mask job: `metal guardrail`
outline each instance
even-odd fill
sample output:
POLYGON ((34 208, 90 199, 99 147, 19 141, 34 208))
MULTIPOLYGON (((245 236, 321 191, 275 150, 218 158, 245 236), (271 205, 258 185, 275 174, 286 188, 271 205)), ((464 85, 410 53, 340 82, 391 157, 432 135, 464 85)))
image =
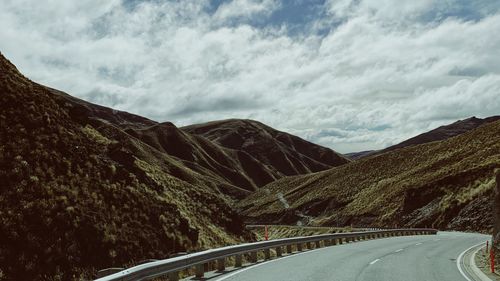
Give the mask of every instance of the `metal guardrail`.
POLYGON ((117 281, 148 280, 157 277, 167 275, 170 281, 178 281, 178 276, 180 271, 190 268, 196 268, 196 277, 203 277, 205 263, 217 261, 218 270, 224 270, 225 266, 225 259, 228 257, 236 257, 236 267, 242 267, 242 255, 246 254, 250 254, 250 261, 254 263, 257 262, 257 252, 264 251, 265 259, 270 259, 270 249, 276 249, 276 254, 279 258, 282 254, 283 247, 286 247, 286 253, 292 253, 292 245, 295 245, 298 252, 302 251, 305 243, 309 249, 314 242, 315 249, 321 247, 321 242, 323 242, 323 246, 331 246, 348 242, 395 236, 436 234, 438 230, 432 229, 400 229, 328 234, 302 237, 287 238, 228 246, 214 249, 207 250, 178 257, 151 262, 135 266, 124 270, 95 280, 96 281, 117 281))

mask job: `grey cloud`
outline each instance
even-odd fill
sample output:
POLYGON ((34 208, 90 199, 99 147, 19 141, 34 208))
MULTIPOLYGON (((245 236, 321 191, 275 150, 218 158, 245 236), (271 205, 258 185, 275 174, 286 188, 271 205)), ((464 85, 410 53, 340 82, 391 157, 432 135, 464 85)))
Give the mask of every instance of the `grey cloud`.
POLYGON ((140 1, 130 2, 89 0, 78 2, 60 1, 53 5, 28 0, 24 1, 4 0, 0 12, 0 48, 25 74, 37 81, 98 103, 141 114, 159 121, 171 121, 179 125, 225 118, 252 118, 344 152, 380 148, 449 122, 474 115, 482 117, 500 113, 498 94, 500 90, 500 37, 491 34, 500 28, 499 3, 491 1, 453 1, 346 0, 326 1, 320 18, 314 18, 303 27, 308 31, 312 26, 323 32, 289 34, 287 25, 251 25, 251 19, 268 20, 268 15, 288 2, 284 1, 233 0, 216 11, 207 12, 208 0, 162 1, 140 1))
POLYGON ((225 98, 206 100, 196 101, 183 105, 177 105, 179 108, 169 112, 169 116, 174 117, 182 117, 191 116, 197 114, 202 114, 208 112, 231 112, 243 110, 250 110, 260 108, 262 107, 262 104, 258 101, 254 99, 244 98, 239 98, 223 97, 225 98))

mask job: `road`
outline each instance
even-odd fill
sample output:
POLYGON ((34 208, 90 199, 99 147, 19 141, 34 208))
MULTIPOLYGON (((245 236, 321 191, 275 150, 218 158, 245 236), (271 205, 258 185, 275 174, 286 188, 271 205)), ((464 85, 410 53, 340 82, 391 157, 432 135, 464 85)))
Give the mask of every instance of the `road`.
POLYGON ((485 235, 449 232, 441 232, 436 235, 422 236, 410 236, 370 240, 322 248, 269 261, 247 266, 242 269, 228 272, 218 276, 212 276, 209 280, 220 281, 320 281, 324 280, 333 281, 462 281, 466 280, 457 268, 456 259, 463 251, 472 246, 485 241, 490 237, 485 235))

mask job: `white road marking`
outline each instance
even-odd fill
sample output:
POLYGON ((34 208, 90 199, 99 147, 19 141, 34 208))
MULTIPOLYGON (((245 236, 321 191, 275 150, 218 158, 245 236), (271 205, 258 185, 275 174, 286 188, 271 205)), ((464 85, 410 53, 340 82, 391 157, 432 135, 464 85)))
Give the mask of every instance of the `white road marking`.
POLYGON ((416 243, 415 246, 422 245, 424 243, 419 242, 421 243, 416 243))
POLYGON ((381 259, 377 259, 371 262, 370 261, 370 265, 372 265, 379 261, 381 259))
POLYGON ((399 249, 394 252, 397 253, 403 251, 403 249, 399 249))
POLYGON ((482 242, 482 243, 477 244, 465 250, 460 254, 456 260, 456 263, 457 267, 464 278, 468 281, 474 281, 467 277, 467 276, 463 270, 461 265, 463 257, 465 253, 473 248, 483 244, 486 242, 482 242))

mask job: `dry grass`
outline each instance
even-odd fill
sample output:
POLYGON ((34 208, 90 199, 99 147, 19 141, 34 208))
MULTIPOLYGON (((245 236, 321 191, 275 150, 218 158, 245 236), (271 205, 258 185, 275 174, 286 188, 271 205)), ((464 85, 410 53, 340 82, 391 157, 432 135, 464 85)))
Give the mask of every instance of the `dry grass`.
MULTIPOLYGON (((274 225, 269 225, 268 228, 268 239, 275 239, 295 237, 308 236, 318 235, 331 233, 350 232, 356 230, 349 227, 318 227, 296 226, 274 225)), ((264 226, 247 226, 247 229, 251 230, 255 235, 258 241, 262 241, 265 240, 265 230, 264 226)))
MULTIPOLYGON (((424 144, 370 157, 326 171, 308 175, 289 177, 273 182, 241 201, 239 206, 249 222, 294 223, 304 216, 312 217, 309 223, 324 225, 359 225, 392 226, 396 225, 448 227, 459 224, 461 210, 465 209, 470 213, 463 218, 469 219, 479 207, 473 205, 485 197, 489 197, 493 191, 494 169, 500 166, 500 122, 497 121, 460 136, 443 141, 424 144), (278 198, 281 193, 283 200, 278 198)), ((474 227, 479 230, 490 230, 491 224, 490 217, 478 212, 474 215, 479 219, 474 227)))
MULTIPOLYGON (((111 267, 128 267, 141 260, 166 258, 173 253, 196 250, 229 244, 251 239, 250 233, 245 230, 242 222, 221 190, 232 188, 228 184, 187 169, 182 162, 132 137, 111 121, 103 121, 105 109, 95 107, 101 115, 97 116, 81 103, 26 79, 6 60, 0 56, 0 145, 0 272, 2 280, 77 280, 84 277, 90 279, 95 270, 111 267)), ((132 126, 136 120, 145 121, 137 116, 110 113, 109 117, 132 126)))

